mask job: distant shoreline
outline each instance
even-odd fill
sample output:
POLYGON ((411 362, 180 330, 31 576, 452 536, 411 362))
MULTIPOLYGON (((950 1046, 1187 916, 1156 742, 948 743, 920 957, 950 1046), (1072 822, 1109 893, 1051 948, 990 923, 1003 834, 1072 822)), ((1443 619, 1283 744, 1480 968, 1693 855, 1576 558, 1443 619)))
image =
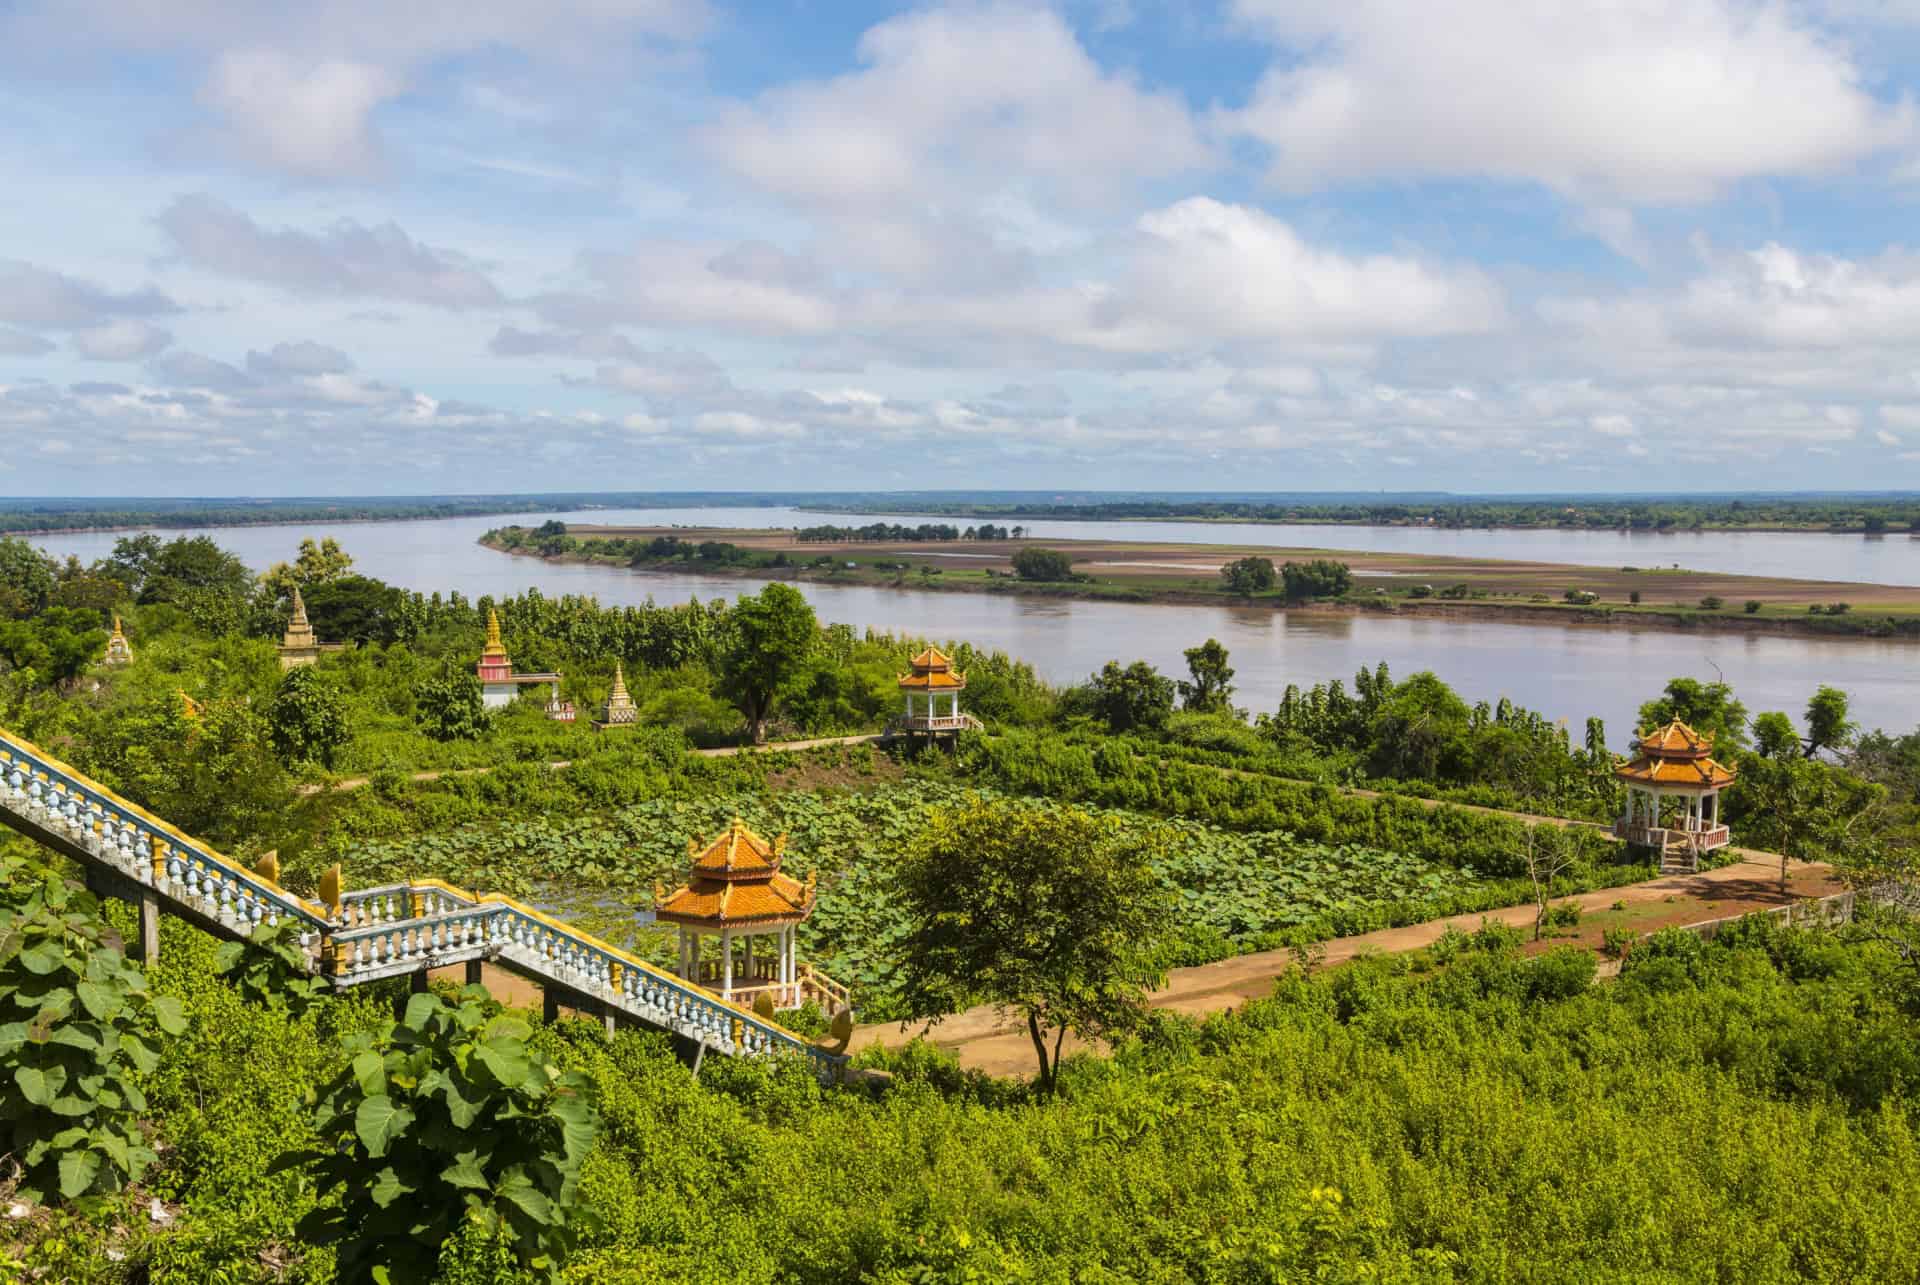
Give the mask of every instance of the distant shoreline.
MULTIPOLYGON (((1409 572, 1373 569, 1358 562, 1366 556, 1398 565, 1427 565, 1436 580, 1450 579, 1462 560, 1424 555, 1362 555, 1326 550, 1308 551, 1314 556, 1355 559, 1356 592, 1340 599, 1287 603, 1271 593, 1245 599, 1220 589, 1194 587, 1201 581, 1148 576, 1056 582, 1027 581, 977 568, 946 568, 939 575, 898 571, 898 558, 954 559, 956 550, 898 546, 812 545, 809 556, 833 555, 833 566, 734 564, 667 557, 636 562, 580 553, 547 554, 482 536, 479 543, 498 552, 561 564, 580 564, 713 577, 1166 606, 1212 606, 1355 616, 1370 615, 1500 621, 1578 628, 1655 628, 1667 631, 1920 642, 1920 589, 1769 580, 1698 572, 1696 580, 1724 592, 1729 604, 1718 611, 1655 603, 1637 606, 1615 601, 1580 606, 1565 602, 1360 596, 1381 584, 1380 576, 1409 576, 1409 572), (1737 593, 1776 591, 1790 584, 1803 592, 1877 591, 1893 595, 1899 605, 1894 612, 1872 607, 1839 616, 1743 612, 1737 593), (876 553, 891 565, 871 565, 876 553)), ((1139 557, 1167 556, 1156 546, 1113 543, 1076 549, 1073 541, 1046 540, 1046 545, 1078 552, 1077 565, 1096 568, 1113 565, 1084 559, 1130 552, 1139 557)), ((1590 567, 1512 563, 1513 573, 1595 583, 1599 573, 1590 567)), ((789 532, 738 532, 712 528, 704 532, 717 540, 791 536, 789 532)), ((1650 570, 1640 583, 1658 587, 1672 575, 1650 570)), ((583 539, 603 534, 588 527, 576 533, 583 539)), ((1280 559, 1290 551, 1266 550, 1280 559)), ((646 529, 607 527, 606 532, 646 529)))

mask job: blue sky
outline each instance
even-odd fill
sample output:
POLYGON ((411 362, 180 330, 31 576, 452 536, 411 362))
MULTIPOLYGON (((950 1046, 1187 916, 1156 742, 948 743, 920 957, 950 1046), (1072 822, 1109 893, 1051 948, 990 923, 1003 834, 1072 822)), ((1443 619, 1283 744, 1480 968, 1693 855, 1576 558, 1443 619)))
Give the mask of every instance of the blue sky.
POLYGON ((1920 65, 1920 0, 1748 3, 1744 0, 1256 0, 902 5, 701 0, 344 0, 301 7, 225 0, 10 0, 0 13, 0 493, 407 493, 476 490, 923 487, 1624 490, 1920 487, 1920 128, 1911 69, 1920 65))

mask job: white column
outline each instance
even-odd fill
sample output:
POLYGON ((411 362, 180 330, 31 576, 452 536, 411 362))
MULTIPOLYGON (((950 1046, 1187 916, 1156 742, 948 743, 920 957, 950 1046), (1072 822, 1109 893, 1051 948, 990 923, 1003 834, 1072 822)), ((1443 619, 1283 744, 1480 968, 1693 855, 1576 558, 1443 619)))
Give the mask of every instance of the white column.
POLYGON ((757 984, 758 980, 755 968, 757 936, 750 934, 746 937, 745 946, 745 967, 749 986, 757 984))
POLYGON ((721 935, 721 946, 723 959, 722 970, 722 985, 721 990, 723 995, 730 993, 733 986, 732 934, 730 930, 723 929, 721 935))

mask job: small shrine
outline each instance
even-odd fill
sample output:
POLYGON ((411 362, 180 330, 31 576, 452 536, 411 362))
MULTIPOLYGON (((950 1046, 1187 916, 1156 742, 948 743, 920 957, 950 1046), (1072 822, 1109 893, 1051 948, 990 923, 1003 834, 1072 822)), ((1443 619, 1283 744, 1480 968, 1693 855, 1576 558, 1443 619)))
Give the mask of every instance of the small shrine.
POLYGON ((552 685, 549 698, 544 707, 545 717, 551 721, 570 722, 576 721, 577 712, 574 703, 563 699, 561 695, 560 682, 556 680, 552 685))
POLYGON ((787 838, 783 834, 770 843, 737 820, 702 850, 697 840, 689 840, 690 869, 687 883, 669 893, 662 885, 655 885, 655 919, 679 926, 678 976, 714 990, 727 1000, 755 1003, 767 996, 775 1009, 796 1008, 816 992, 829 995, 811 969, 798 965, 795 943, 796 927, 811 915, 816 901, 813 876, 803 883, 779 871, 787 838), (771 953, 756 950, 758 941, 773 937, 771 953), (717 956, 708 958, 705 944, 717 941, 717 956))
POLYGON ((623 663, 617 660, 613 684, 601 718, 592 723, 597 732, 613 728, 637 725, 638 710, 624 682, 623 663))
POLYGON ((134 658, 129 642, 124 634, 121 619, 116 613, 113 618, 112 632, 107 642, 103 663, 110 666, 120 666, 131 664, 134 658))
POLYGON ((1613 835, 1631 844, 1660 851, 1663 869, 1697 869, 1699 855, 1728 846, 1731 834, 1722 820, 1719 793, 1733 783, 1738 773, 1711 757, 1713 736, 1697 732, 1677 719, 1664 727, 1640 735, 1636 757, 1617 766, 1613 775, 1627 786, 1624 811, 1613 827, 1613 835))
POLYGON ((910 736, 951 737, 963 730, 980 726, 978 720, 960 711, 960 692, 966 687, 966 675, 954 668, 950 657, 936 647, 929 646, 910 660, 911 672, 899 677, 898 684, 905 697, 904 715, 896 726, 910 736))
POLYGON ((524 686, 551 686, 552 694, 547 706, 548 717, 555 717, 555 705, 572 708, 559 700, 558 688, 563 676, 554 672, 515 673, 502 639, 497 611, 489 610, 486 641, 475 669, 482 686, 483 705, 488 708, 500 708, 511 704, 524 686))
POLYGON ((285 670, 314 664, 322 653, 336 653, 345 649, 344 644, 327 644, 319 642, 307 615, 300 591, 296 586, 292 594, 292 615, 278 650, 281 667, 285 670))

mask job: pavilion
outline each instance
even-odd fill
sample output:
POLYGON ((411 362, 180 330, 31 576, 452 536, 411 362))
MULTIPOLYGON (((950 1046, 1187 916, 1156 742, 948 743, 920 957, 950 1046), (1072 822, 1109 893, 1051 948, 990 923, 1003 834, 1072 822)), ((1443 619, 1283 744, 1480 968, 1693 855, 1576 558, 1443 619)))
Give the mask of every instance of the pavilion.
POLYGON ((1636 757, 1615 767, 1614 776, 1627 786, 1625 807, 1612 833, 1632 845, 1660 851, 1663 870, 1697 869, 1700 855, 1729 845, 1730 833, 1722 818, 1719 794, 1736 780, 1737 772, 1711 758, 1713 736, 1699 733, 1677 719, 1661 728, 1641 734, 1636 757))
POLYGON ((783 834, 769 843, 737 819, 703 850, 695 839, 689 841, 690 870, 687 882, 671 892, 655 885, 655 919, 679 926, 679 976, 716 991, 725 999, 753 1003, 764 993, 778 1010, 799 1007, 814 987, 816 974, 797 963, 795 939, 797 927, 811 915, 816 901, 813 875, 803 883, 780 871, 787 837, 783 834), (756 951, 757 938, 773 937, 771 956, 756 951), (705 942, 718 939, 718 958, 705 958, 705 942))
POLYGON ((910 660, 911 672, 899 677, 898 685, 905 697, 905 712, 895 726, 909 736, 952 737, 962 730, 980 727, 979 720, 961 712, 960 693, 966 686, 966 674, 954 668, 951 658, 937 647, 929 646, 910 660))

